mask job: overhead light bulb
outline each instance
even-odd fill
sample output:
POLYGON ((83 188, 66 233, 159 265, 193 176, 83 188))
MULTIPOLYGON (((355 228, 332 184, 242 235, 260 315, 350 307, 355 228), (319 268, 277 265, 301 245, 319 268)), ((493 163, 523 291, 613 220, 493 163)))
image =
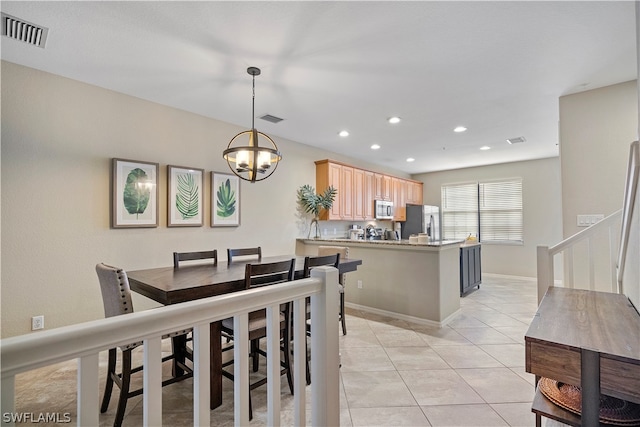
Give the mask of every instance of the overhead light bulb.
POLYGON ((373 150, 377 150, 380 149, 380 145, 376 144, 372 144, 370 148, 373 150))
POLYGON ((483 151, 489 150, 492 148, 488 146, 483 146, 479 148, 481 149, 479 150, 485 150, 483 151))
POLYGON ((414 162, 415 160, 416 159, 410 157, 406 159, 406 162, 414 162))
POLYGON ((454 128, 454 132, 459 133, 464 132, 468 129, 466 127, 462 126, 456 126, 458 127, 454 128))
POLYGON ((396 116, 388 118, 388 122, 391 124, 396 124, 400 122, 401 120, 401 118, 396 116))
POLYGON ((349 136, 349 132, 345 130, 343 130, 339 132, 339 136, 341 137, 345 137, 349 136))

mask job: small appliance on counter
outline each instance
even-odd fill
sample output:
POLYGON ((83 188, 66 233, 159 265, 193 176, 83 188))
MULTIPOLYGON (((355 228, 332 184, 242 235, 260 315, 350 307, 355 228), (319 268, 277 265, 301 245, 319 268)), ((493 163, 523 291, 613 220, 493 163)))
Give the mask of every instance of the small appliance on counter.
POLYGON ((373 227, 372 225, 368 225, 366 228, 366 239, 369 240, 381 240, 382 238, 382 229, 373 227))
POLYGON ((385 233, 385 240, 400 240, 400 237, 398 232, 394 230, 386 230, 385 233))
POLYGON ((349 238, 352 240, 363 240, 364 238, 365 232, 363 229, 359 228, 357 229, 349 229, 349 238))

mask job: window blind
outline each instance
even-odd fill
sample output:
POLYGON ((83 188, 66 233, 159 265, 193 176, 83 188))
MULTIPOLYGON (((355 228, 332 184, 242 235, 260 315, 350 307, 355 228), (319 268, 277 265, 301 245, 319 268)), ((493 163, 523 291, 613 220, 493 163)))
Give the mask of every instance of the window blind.
POLYGON ((480 183, 479 190, 480 240, 484 242, 510 242, 521 243, 523 239, 522 187, 522 179, 480 183))
POLYGON ((447 185, 442 187, 441 195, 442 201, 442 227, 443 239, 463 239, 471 235, 478 236, 478 183, 447 185))

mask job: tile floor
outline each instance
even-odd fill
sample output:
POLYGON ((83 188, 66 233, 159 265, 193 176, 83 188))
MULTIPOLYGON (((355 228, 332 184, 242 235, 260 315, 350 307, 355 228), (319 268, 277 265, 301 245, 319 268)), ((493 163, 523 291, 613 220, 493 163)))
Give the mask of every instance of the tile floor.
MULTIPOLYGON (((534 377, 524 371, 524 335, 536 308, 536 285, 534 281, 485 275, 481 288, 461 299, 461 313, 445 327, 438 329, 364 312, 348 309, 347 325, 348 335, 340 337, 342 367, 340 392, 341 426, 532 426, 536 423, 530 407, 534 392, 534 377)), ((18 412, 69 412, 75 424, 75 395, 76 373, 75 362, 71 361, 19 375, 16 379, 16 408, 18 412)), ((188 380, 163 389, 163 419, 166 426, 192 425, 191 402, 192 381, 188 380)), ((212 426, 233 426, 232 382, 224 379, 224 404, 211 413, 212 426)), ((252 394, 255 418, 250 425, 264 425, 266 420, 266 389, 257 389, 252 394)), ((123 425, 134 426, 142 424, 142 398, 138 397, 129 401, 123 425)), ((283 377, 282 386, 282 425, 293 425, 292 398, 283 377)), ((101 425, 112 426, 118 392, 116 387, 108 412, 100 416, 101 425)), ((101 370, 105 369, 106 357, 101 357, 101 370)))

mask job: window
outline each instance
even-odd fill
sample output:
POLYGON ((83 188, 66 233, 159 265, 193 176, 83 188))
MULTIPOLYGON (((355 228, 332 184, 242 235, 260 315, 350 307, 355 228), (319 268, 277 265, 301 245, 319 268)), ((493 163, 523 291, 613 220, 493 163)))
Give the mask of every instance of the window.
POLYGON ((522 182, 520 178, 519 180, 479 183, 480 223, 480 240, 484 242, 513 242, 522 243, 523 239, 522 191, 522 182))
POLYGON ((488 182, 448 185, 442 186, 442 227, 444 239, 463 239, 470 235, 476 235, 481 242, 510 243, 523 243, 522 184, 522 179, 514 179, 488 182))
POLYGON ((471 235, 478 235, 478 183, 461 184, 442 186, 442 227, 443 239, 463 239, 471 235))

